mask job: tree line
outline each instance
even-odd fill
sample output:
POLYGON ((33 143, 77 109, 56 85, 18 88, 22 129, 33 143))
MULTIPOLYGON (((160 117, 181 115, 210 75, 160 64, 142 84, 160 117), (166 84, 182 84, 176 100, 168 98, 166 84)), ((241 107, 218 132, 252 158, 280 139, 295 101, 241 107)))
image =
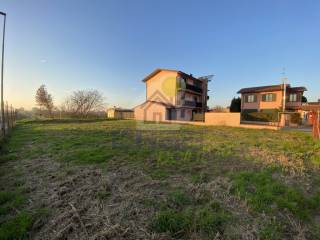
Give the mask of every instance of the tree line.
POLYGON ((97 90, 79 90, 72 92, 72 94, 66 98, 64 102, 59 107, 54 105, 53 98, 51 94, 48 91, 45 85, 41 85, 37 90, 35 96, 36 105, 38 106, 38 115, 41 116, 53 118, 56 116, 61 117, 72 117, 87 118, 90 116, 94 116, 104 111, 105 107, 104 97, 102 93, 97 90))

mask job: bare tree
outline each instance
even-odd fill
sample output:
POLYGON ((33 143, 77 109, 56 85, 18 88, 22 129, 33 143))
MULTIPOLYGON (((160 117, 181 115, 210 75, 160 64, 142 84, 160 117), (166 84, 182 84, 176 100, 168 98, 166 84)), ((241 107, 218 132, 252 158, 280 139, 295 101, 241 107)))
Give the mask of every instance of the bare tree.
POLYGON ((41 85, 37 90, 35 98, 36 100, 37 105, 39 105, 41 112, 41 108, 44 107, 48 112, 51 118, 53 116, 52 111, 54 107, 53 100, 51 94, 49 94, 47 90, 45 85, 41 85))
POLYGON ((105 105, 104 102, 104 98, 102 94, 97 90, 79 90, 74 92, 73 92, 71 96, 66 100, 64 104, 63 109, 68 112, 71 112, 76 115, 83 117, 87 117, 90 112, 99 111, 103 110, 105 105))

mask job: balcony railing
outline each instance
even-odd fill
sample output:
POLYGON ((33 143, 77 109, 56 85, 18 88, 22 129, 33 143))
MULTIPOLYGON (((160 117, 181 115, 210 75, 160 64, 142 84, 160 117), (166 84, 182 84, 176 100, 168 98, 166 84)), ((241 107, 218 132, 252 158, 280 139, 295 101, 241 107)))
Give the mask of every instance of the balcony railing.
POLYGON ((197 102, 196 105, 196 107, 202 108, 202 103, 201 102, 197 102))
POLYGON ((202 89, 199 87, 193 86, 195 85, 186 84, 186 89, 199 93, 202 93, 202 89))
POLYGON ((183 101, 182 102, 183 107, 184 106, 195 107, 202 107, 202 103, 201 102, 197 102, 185 100, 183 101))

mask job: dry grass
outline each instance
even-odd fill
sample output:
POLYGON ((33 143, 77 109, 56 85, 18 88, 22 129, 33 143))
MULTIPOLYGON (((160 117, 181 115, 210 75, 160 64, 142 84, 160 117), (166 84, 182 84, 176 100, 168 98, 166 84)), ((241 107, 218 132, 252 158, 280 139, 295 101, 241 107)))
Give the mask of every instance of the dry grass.
MULTIPOLYGON (((23 200, 17 207, 10 207, 0 219, 0 234, 8 222, 16 219, 21 211, 28 214, 29 225, 23 225, 22 238, 43 239, 217 239, 316 239, 320 224, 319 220, 320 182, 318 163, 320 144, 313 141, 308 134, 295 132, 277 132, 265 130, 252 130, 222 127, 206 127, 182 126, 177 130, 168 129, 166 125, 162 125, 157 131, 137 130, 135 121, 79 121, 66 120, 62 121, 25 122, 20 123, 13 133, 9 141, 3 145, 1 160, 1 192, 18 192, 23 200), (267 211, 254 205, 259 201, 263 202, 262 206, 273 211, 267 211), (300 207, 296 208, 295 203, 308 209, 301 215, 300 207), (261 189, 269 194, 260 194, 261 189)), ((7 239, 17 238, 12 232, 7 239)), ((0 207, 5 208, 4 203, 0 202, 0 207)), ((6 205, 10 203, 15 200, 7 200, 6 205)))

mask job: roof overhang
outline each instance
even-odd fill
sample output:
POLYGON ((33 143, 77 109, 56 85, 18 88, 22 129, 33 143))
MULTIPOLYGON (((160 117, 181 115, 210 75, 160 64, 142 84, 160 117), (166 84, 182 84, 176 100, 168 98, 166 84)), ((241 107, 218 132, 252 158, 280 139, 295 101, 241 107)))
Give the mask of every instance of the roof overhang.
POLYGON ((175 70, 167 69, 163 69, 157 68, 159 69, 156 69, 151 73, 145 77, 142 81, 144 82, 148 81, 148 80, 162 71, 166 71, 175 72, 177 73, 179 71, 175 70))
POLYGON ((204 81, 204 79, 199 79, 193 76, 182 71, 170 69, 163 69, 157 68, 159 69, 156 69, 151 73, 145 77, 142 81, 145 82, 147 81, 162 71, 164 71, 173 72, 178 74, 183 77, 187 78, 191 79, 190 78, 196 81, 204 81))
MULTIPOLYGON (((270 92, 279 91, 283 90, 283 85, 281 84, 277 85, 274 85, 257 87, 245 88, 240 89, 237 93, 239 94, 252 93, 270 92)), ((288 92, 303 92, 308 90, 304 87, 291 87, 288 83, 286 86, 288 92)))

